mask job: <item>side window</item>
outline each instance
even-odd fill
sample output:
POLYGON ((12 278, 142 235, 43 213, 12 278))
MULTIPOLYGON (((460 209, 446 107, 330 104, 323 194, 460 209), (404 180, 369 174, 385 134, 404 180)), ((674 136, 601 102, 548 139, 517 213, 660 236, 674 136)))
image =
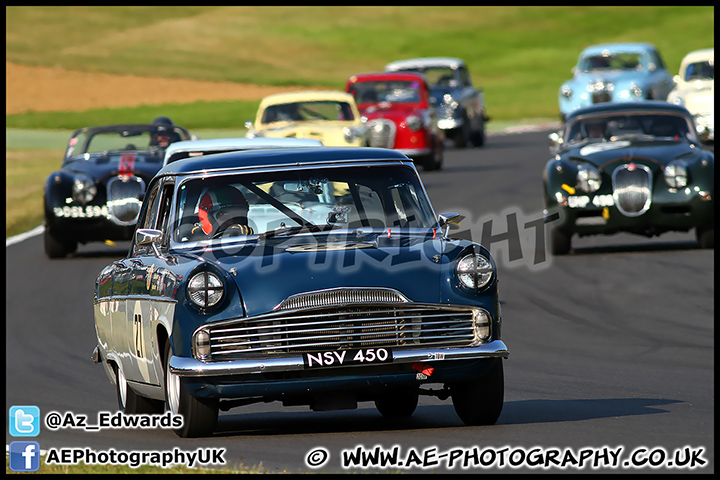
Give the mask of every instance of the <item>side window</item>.
POLYGON ((156 229, 163 231, 163 244, 166 249, 168 245, 169 233, 169 223, 171 215, 171 209, 173 197, 174 187, 173 183, 167 182, 162 186, 162 192, 160 196, 158 209, 156 229))
POLYGON ((466 87, 470 87, 473 85, 472 84, 468 70, 464 67, 461 67, 459 70, 461 84, 466 87))
POLYGON ((666 69, 665 65, 659 52, 655 51, 654 50, 652 56, 657 68, 662 70, 666 69))
POLYGON ((160 197, 159 193, 160 191, 160 183, 156 183, 146 195, 145 201, 147 205, 147 209, 145 211, 143 216, 138 223, 138 228, 148 229, 149 228, 154 228, 158 212, 158 204, 160 197))

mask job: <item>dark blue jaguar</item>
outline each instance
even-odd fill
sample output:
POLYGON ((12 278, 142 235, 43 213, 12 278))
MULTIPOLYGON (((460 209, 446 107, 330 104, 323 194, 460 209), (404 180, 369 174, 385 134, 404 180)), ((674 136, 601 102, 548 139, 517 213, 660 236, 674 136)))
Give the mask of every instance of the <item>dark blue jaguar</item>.
POLYGON ((148 124, 116 124, 82 128, 73 132, 67 145, 61 168, 48 176, 43 190, 44 212, 44 251, 49 258, 62 258, 76 251, 78 243, 105 241, 129 240, 133 234, 147 184, 162 166, 165 149, 171 143, 192 138, 189 132, 182 127, 174 125, 168 117, 160 116, 148 124))
POLYGON ((92 359, 102 363, 117 392, 120 409, 133 413, 159 413, 166 409, 185 418, 176 433, 184 437, 212 435, 220 411, 256 402, 280 401, 284 405, 307 405, 314 410, 357 408, 357 402, 373 401, 383 417, 411 416, 421 394, 451 398, 458 416, 469 425, 494 424, 501 412, 504 393, 503 360, 509 353, 502 340, 496 264, 484 246, 449 236, 461 219, 456 213, 435 215, 415 167, 407 156, 389 149, 310 147, 234 152, 180 160, 161 169, 149 185, 128 257, 104 268, 95 282, 94 313, 98 345, 92 359))

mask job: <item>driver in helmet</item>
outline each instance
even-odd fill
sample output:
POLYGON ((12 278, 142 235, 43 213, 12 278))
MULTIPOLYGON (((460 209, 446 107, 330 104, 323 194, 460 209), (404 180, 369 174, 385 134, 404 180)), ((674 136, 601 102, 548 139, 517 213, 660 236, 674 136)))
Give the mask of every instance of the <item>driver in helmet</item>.
POLYGON ((607 125, 605 120, 594 119, 589 121, 585 122, 585 137, 587 138, 606 139, 606 129, 607 125))
POLYGON ((166 148, 169 144, 180 140, 180 136, 174 129, 174 124, 171 119, 165 116, 159 116, 154 119, 151 124, 157 126, 157 129, 152 133, 151 137, 150 146, 162 148, 166 148))
POLYGON ((252 228, 248 224, 247 216, 249 207, 248 203, 242 193, 236 188, 226 185, 211 188, 201 196, 198 208, 198 221, 192 229, 191 234, 192 240, 198 240, 214 238, 221 236, 229 236, 250 235, 254 233, 252 228))

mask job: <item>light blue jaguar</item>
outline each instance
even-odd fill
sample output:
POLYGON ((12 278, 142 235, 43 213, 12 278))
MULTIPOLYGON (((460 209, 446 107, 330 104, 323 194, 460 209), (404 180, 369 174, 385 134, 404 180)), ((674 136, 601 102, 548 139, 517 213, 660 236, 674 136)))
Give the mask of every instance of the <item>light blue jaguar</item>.
POLYGON ((665 101, 674 84, 672 76, 668 71, 660 54, 653 45, 645 43, 607 43, 588 47, 581 52, 576 66, 572 68, 573 78, 562 84, 559 91, 559 102, 560 116, 563 121, 574 110, 594 104, 608 102, 637 102, 652 99, 665 101))

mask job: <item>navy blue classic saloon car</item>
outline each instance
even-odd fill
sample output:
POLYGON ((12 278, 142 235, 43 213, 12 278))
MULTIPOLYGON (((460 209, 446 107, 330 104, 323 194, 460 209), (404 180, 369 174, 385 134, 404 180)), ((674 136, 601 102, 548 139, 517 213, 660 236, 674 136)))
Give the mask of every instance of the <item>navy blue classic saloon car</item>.
POLYGON ((685 108, 662 101, 647 101, 639 104, 632 103, 602 104, 576 110, 570 114, 560 134, 550 134, 551 151, 556 154, 546 165, 543 175, 545 216, 559 215, 551 231, 551 247, 554 254, 569 253, 572 235, 594 235, 627 232, 650 237, 671 231, 694 231, 702 248, 714 248, 714 153, 703 149, 697 134, 694 118, 685 108))
POLYGON ((60 170, 49 174, 44 187, 44 249, 48 258, 62 258, 76 250, 78 243, 101 241, 129 240, 133 234, 147 184, 162 166, 165 148, 174 141, 190 140, 191 136, 184 128, 176 126, 166 117, 158 117, 150 124, 119 124, 81 128, 73 132, 69 140, 60 170))
POLYGON ((165 166, 150 183, 128 257, 103 268, 95 283, 94 312, 97 343, 92 360, 102 363, 111 382, 116 385, 119 407, 126 412, 162 412, 164 407, 185 420, 175 432, 184 437, 207 436, 215 430, 219 411, 256 402, 280 401, 284 406, 305 405, 316 411, 355 408, 358 402, 373 401, 383 417, 411 416, 421 394, 451 398, 458 416, 468 425, 494 424, 502 409, 504 392, 503 361, 509 353, 501 338, 501 319, 495 262, 483 245, 449 237, 449 230, 460 222, 459 214, 435 214, 411 159, 396 151, 366 147, 308 147, 234 152, 176 161, 165 166))

